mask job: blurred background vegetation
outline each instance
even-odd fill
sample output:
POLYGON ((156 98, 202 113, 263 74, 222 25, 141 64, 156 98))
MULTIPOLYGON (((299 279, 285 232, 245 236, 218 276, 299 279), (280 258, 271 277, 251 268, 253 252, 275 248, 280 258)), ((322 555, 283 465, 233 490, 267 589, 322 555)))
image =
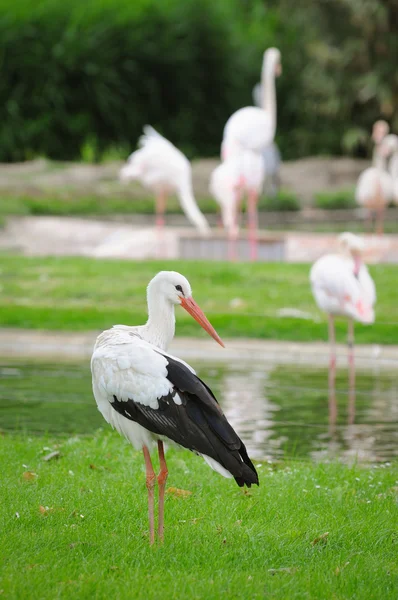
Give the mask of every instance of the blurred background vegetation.
POLYGON ((374 120, 385 117, 396 131, 398 127, 398 6, 395 0, 203 0, 62 0, 0 0, 0 161, 18 161, 43 155, 56 160, 123 158, 133 149, 145 123, 151 123, 191 157, 217 155, 224 125, 229 115, 239 107, 252 103, 251 89, 259 79, 263 50, 272 45, 281 48, 284 74, 277 82, 278 112, 277 140, 284 160, 310 155, 348 153, 357 156, 367 155, 369 148, 369 131, 374 120))

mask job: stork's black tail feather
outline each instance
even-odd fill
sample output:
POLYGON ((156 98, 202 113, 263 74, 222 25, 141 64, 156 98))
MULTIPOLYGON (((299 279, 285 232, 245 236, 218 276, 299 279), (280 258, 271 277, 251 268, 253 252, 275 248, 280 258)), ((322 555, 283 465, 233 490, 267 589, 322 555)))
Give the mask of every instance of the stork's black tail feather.
POLYGON ((241 446, 239 452, 243 462, 242 469, 242 475, 234 477, 236 482, 240 488, 246 485, 249 489, 253 483, 254 484, 259 485, 259 481, 257 472, 254 466, 247 453, 245 445, 241 441, 241 446))

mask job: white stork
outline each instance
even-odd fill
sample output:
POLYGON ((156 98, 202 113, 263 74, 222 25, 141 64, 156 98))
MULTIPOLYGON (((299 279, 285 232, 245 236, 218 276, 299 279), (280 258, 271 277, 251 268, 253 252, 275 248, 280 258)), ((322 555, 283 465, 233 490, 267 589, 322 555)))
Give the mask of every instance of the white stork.
POLYGON ((177 272, 162 271, 153 278, 147 287, 148 319, 145 325, 134 327, 118 325, 100 334, 95 345, 91 362, 93 392, 99 409, 107 422, 129 441, 138 450, 143 450, 146 469, 146 484, 148 491, 148 500, 150 543, 154 544, 154 488, 156 478, 150 456, 150 450, 157 441, 160 466, 160 472, 157 479, 159 487, 159 509, 158 536, 163 541, 164 527, 164 495, 168 472, 164 454, 163 440, 169 440, 202 456, 209 466, 225 477, 234 478, 239 486, 258 484, 258 477, 255 469, 247 454, 245 446, 227 420, 211 390, 196 376, 195 372, 187 363, 170 355, 166 351, 174 336, 175 328, 174 305, 180 305, 223 347, 222 341, 192 297, 191 287, 187 279, 177 272))

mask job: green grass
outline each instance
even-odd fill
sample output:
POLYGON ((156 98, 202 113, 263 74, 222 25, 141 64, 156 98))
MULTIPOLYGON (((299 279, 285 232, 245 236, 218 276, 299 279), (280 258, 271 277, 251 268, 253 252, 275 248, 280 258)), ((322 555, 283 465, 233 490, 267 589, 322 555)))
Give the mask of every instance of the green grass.
POLYGON ((168 451, 169 485, 192 492, 190 496, 178 498, 169 493, 166 498, 166 539, 163 547, 148 546, 146 495, 142 457, 114 433, 100 431, 92 436, 55 439, 16 435, 0 437, 0 466, 2 475, 0 592, 4 598, 77 599, 120 599, 197 598, 209 600, 221 598, 326 599, 396 599, 398 592, 397 537, 397 489, 398 465, 364 469, 336 464, 289 463, 259 468, 260 486, 245 494, 232 482, 209 470, 203 461, 187 452, 168 451), (44 462, 43 456, 56 448, 62 453, 60 459, 44 462), (24 479, 23 472, 35 472, 33 479, 24 479))
MULTIPOLYGON (((192 285, 195 298, 206 312, 222 337, 245 337, 304 341, 327 340, 326 318, 318 311, 311 294, 308 277, 310 265, 277 263, 259 264, 233 264, 198 261, 162 261, 137 262, 72 258, 29 258, 16 256, 0 255, 1 288, 0 303, 0 326, 60 330, 101 330, 117 323, 138 324, 146 321, 146 307, 145 290, 148 282, 160 269, 172 269, 180 271, 188 277, 192 285), (278 316, 278 311, 283 308, 295 308, 309 313, 310 319, 278 316), (238 299, 239 303, 236 307, 233 301, 238 299)), ((393 265, 376 265, 369 268, 375 280, 378 292, 376 323, 372 326, 356 325, 356 342, 393 344, 398 342, 398 321, 396 309, 396 291, 398 287, 398 268, 393 265)), ((177 309, 177 335, 206 336, 192 318, 182 310, 177 309)), ((337 326, 338 340, 345 341, 346 322, 340 321, 337 326)))

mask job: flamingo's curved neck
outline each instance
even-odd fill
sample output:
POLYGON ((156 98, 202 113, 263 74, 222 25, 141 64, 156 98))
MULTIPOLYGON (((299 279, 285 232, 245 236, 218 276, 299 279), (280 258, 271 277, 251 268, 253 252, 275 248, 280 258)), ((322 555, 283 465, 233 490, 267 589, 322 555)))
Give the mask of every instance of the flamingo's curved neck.
POLYGON ((391 156, 389 166, 390 164, 390 173, 395 182, 398 178, 398 147, 397 147, 391 156))
POLYGON ((263 60, 261 84, 262 86, 262 109, 268 112, 271 118, 273 127, 276 127, 276 120, 277 116, 276 111, 276 100, 275 77, 275 66, 269 56, 265 55, 263 60))
POLYGON ((145 339, 150 343, 158 347, 163 350, 167 350, 174 336, 175 330, 175 316, 174 305, 161 294, 157 295, 148 292, 148 320, 144 327, 145 331, 145 339))
POLYGON ((374 167, 378 169, 383 171, 387 171, 387 157, 380 152, 380 145, 376 145, 374 149, 372 161, 374 167))

